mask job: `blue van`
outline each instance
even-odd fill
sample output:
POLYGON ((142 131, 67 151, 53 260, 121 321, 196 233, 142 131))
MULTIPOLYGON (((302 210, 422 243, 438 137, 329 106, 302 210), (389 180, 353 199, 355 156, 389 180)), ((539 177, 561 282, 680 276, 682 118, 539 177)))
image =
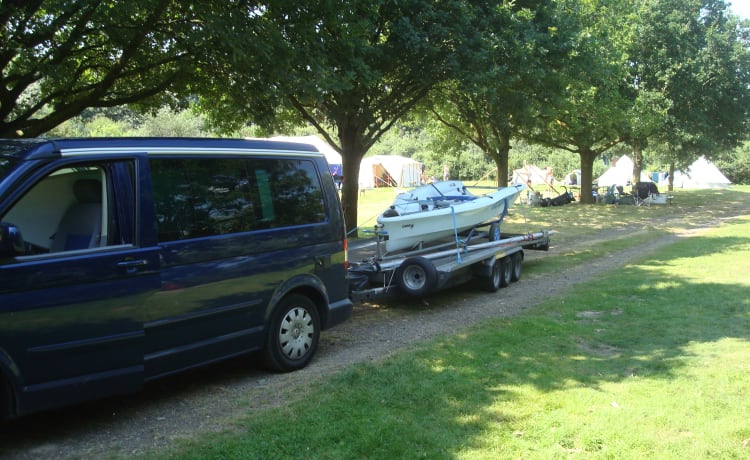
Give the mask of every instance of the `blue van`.
POLYGON ((48 140, 0 140, 0 420, 115 394, 138 391, 147 381, 259 350, 270 368, 282 372, 300 369, 310 362, 318 345, 320 332, 347 319, 351 314, 346 271, 347 261, 345 227, 338 194, 324 157, 312 145, 266 140, 165 138, 96 138, 48 140))

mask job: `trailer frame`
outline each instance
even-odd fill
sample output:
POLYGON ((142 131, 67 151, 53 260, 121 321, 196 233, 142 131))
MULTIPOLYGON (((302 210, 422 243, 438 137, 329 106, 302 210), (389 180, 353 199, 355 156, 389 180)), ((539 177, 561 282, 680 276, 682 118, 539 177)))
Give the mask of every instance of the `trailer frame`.
POLYGON ((500 219, 478 225, 460 235, 456 234, 455 241, 442 241, 426 246, 422 245, 411 250, 388 254, 384 253, 382 242, 388 237, 375 225, 375 240, 356 248, 349 248, 352 254, 369 255, 358 262, 350 262, 350 296, 355 303, 399 296, 423 297, 455 285, 463 283, 475 278, 484 290, 494 292, 521 278, 524 250, 548 250, 552 231, 542 231, 523 234, 504 234, 500 232, 500 219))

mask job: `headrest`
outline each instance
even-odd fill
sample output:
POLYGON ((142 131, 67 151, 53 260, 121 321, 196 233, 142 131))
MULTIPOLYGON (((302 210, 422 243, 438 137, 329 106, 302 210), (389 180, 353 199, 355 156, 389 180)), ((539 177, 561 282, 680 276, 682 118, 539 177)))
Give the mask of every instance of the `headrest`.
POLYGON ((74 195, 79 202, 86 203, 100 203, 102 195, 101 190, 101 181, 94 179, 80 179, 75 182, 73 187, 74 195))

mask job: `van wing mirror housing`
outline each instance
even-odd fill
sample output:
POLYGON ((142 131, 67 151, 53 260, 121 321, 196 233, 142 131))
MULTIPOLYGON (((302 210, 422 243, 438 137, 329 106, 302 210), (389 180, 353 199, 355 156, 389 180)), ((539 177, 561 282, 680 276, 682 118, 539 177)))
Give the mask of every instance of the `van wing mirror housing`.
POLYGON ((0 222, 0 258, 7 258, 25 254, 25 244, 21 233, 18 227, 11 223, 4 222, 0 222))

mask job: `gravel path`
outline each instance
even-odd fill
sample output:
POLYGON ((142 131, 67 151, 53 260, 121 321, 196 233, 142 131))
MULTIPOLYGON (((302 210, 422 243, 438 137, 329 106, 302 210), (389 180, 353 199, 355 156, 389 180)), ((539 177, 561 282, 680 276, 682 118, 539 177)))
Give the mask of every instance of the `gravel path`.
MULTIPOLYGON (((514 315, 552 297, 563 294, 577 284, 605 274, 680 238, 691 236, 734 216, 750 214, 750 199, 715 213, 698 212, 694 215, 655 217, 658 221, 649 220, 649 226, 670 230, 669 234, 648 243, 543 277, 530 271, 524 272, 521 280, 493 294, 485 293, 467 286, 454 288, 426 300, 396 301, 385 304, 358 303, 351 320, 322 334, 320 348, 313 362, 303 370, 288 374, 270 374, 255 366, 252 360, 240 359, 207 369, 183 374, 151 384, 140 393, 38 415, 0 425, 0 458, 16 459, 129 457, 169 446, 173 441, 202 432, 233 429, 237 418, 252 410, 260 410, 287 402, 303 395, 310 382, 341 370, 351 364, 376 361, 421 341, 457 331, 485 319, 514 315)), ((641 227, 641 223, 602 231, 598 236, 577 242, 565 241, 564 250, 581 249, 602 240, 631 235, 641 227)), ((527 261, 546 257, 546 253, 527 250, 527 261)), ((551 252, 559 250, 553 237, 551 252)))

